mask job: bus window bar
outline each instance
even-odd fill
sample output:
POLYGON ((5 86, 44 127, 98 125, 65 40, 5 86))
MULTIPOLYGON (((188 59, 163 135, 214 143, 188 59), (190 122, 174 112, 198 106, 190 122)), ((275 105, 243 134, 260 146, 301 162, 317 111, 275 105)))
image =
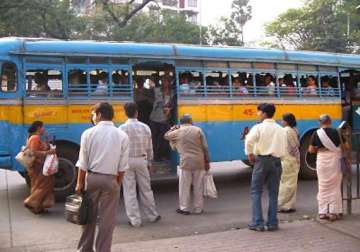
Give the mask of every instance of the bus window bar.
POLYGON ((207 86, 205 91, 205 87, 203 86, 197 88, 193 88, 186 86, 181 85, 179 89, 179 93, 180 97, 187 97, 191 96, 198 97, 237 97, 241 96, 248 97, 253 97, 257 96, 266 97, 296 97, 311 98, 315 97, 322 98, 340 97, 341 93, 339 88, 320 88, 298 87, 279 87, 275 86, 267 87, 263 86, 254 88, 253 86, 248 86, 234 87, 230 88, 229 86, 207 86))

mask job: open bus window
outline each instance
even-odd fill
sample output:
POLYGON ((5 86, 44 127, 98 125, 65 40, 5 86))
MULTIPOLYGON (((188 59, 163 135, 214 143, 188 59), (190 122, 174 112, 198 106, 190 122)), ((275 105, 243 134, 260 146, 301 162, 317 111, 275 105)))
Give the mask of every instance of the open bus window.
POLYGON ((205 75, 206 84, 207 90, 209 96, 229 96, 230 92, 229 83, 229 77, 227 72, 217 71, 213 71, 211 72, 207 72, 205 75))
POLYGON ((107 70, 101 69, 96 69, 92 71, 90 71, 90 76, 91 90, 92 90, 91 94, 95 96, 107 96, 109 93, 109 74, 107 70))
POLYGON ((340 91, 338 85, 338 77, 337 73, 333 73, 335 74, 329 74, 323 75, 320 77, 321 89, 321 96, 326 97, 337 97, 340 95, 340 91))
POLYGON ((16 81, 17 83, 16 76, 16 65, 13 63, 5 63, 2 65, 1 74, 1 91, 4 92, 13 92, 17 90, 17 88, 16 81))
POLYGON ((318 75, 314 73, 301 73, 299 76, 301 87, 301 92, 302 96, 307 97, 315 97, 319 96, 318 77, 318 75))
POLYGON ((247 96, 252 94, 253 92, 253 75, 246 72, 234 72, 231 74, 232 88, 232 95, 235 96, 247 96))
POLYGON ((267 72, 262 72, 260 73, 256 73, 255 77, 256 81, 256 90, 258 95, 263 96, 274 96, 277 94, 277 90, 276 81, 275 83, 276 78, 274 74, 267 72))
POLYGON ((32 70, 26 70, 26 92, 27 96, 34 97, 39 97, 37 96, 46 97, 61 97, 63 94, 63 87, 62 72, 58 70, 54 69, 36 69, 32 70))
POLYGON ((86 96, 88 87, 87 82, 87 72, 81 69, 73 69, 68 72, 68 81, 69 85, 68 88, 68 92, 70 96, 86 96))
POLYGON ((298 94, 297 74, 295 73, 278 73, 277 77, 278 79, 278 84, 280 91, 280 95, 283 96, 297 96, 298 94))
POLYGON ((204 94, 205 88, 204 90, 203 76, 202 72, 194 71, 185 71, 179 73, 179 87, 180 95, 185 96, 204 96, 204 94))
POLYGON ((122 69, 119 69, 112 71, 112 90, 114 96, 130 96, 131 94, 131 89, 129 71, 127 70, 122 69))

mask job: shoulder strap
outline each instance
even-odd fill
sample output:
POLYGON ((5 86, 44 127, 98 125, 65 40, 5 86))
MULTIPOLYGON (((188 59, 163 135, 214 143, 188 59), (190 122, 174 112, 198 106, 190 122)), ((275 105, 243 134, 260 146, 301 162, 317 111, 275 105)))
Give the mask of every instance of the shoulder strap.
POLYGON ((325 147, 331 151, 336 152, 340 151, 340 148, 335 146, 335 145, 328 136, 323 128, 321 128, 317 130, 317 134, 318 134, 320 140, 325 147))

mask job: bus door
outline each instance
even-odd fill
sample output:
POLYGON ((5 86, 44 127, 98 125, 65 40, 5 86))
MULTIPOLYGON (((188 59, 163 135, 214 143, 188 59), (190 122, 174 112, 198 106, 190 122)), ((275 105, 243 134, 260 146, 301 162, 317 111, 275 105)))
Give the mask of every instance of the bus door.
POLYGON ((0 130, 1 134, 0 141, 0 167, 10 169, 12 166, 12 161, 11 156, 15 154, 14 149, 11 145, 18 141, 19 135, 19 125, 22 124, 21 111, 21 99, 20 90, 18 86, 18 70, 16 63, 14 62, 3 60, 5 61, 0 60, 1 78, 0 101, 0 130))
MULTIPOLYGON (((163 140, 164 133, 173 125, 177 123, 177 106, 176 85, 174 64, 170 62, 150 61, 145 61, 141 62, 137 61, 132 67, 133 75, 132 73, 133 84, 134 102, 138 105, 139 115, 139 120, 149 125, 152 131, 153 136, 154 160, 158 163, 174 163, 176 158, 172 153, 171 155, 170 147, 167 141, 163 140)), ((168 169, 169 165, 162 168, 164 169, 168 169)), ((161 173, 171 172, 168 170, 161 173)))
POLYGON ((53 137, 57 134, 62 134, 68 128, 68 115, 67 92, 66 88, 64 84, 65 71, 64 58, 44 57, 34 57, 25 57, 24 68, 24 84, 25 88, 24 109, 24 122, 27 126, 36 120, 41 120, 46 124, 46 128, 50 136, 53 137))
POLYGON ((347 69, 340 72, 340 80, 342 95, 343 116, 343 120, 349 122, 353 130, 360 130, 360 71, 347 69))

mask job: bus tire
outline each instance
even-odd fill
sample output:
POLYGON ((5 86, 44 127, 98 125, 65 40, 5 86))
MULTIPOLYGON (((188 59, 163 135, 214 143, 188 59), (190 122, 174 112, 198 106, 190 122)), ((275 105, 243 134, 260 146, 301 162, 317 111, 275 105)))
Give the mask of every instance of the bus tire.
POLYGON ((55 179, 54 188, 54 192, 56 201, 61 201, 65 200, 66 196, 67 196, 74 192, 77 180, 77 169, 75 165, 78 158, 78 154, 79 150, 77 146, 72 144, 57 144, 57 153, 59 160, 59 168, 58 172, 54 175, 55 179))
POLYGON ((308 152, 308 150, 312 136, 312 132, 308 132, 303 138, 301 142, 300 151, 300 177, 304 179, 312 180, 317 178, 316 167, 316 154, 312 154, 308 152))

